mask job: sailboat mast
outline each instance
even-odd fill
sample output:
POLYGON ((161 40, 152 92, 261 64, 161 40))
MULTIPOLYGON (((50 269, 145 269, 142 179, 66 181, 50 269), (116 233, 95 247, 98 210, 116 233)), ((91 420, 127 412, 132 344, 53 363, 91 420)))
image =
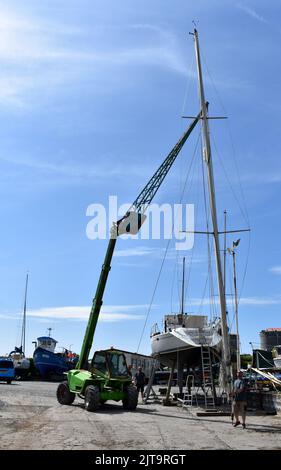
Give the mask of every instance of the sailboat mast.
POLYGON ((223 388, 229 392, 231 379, 230 360, 230 354, 228 336, 225 293, 223 279, 221 260, 219 238, 217 216, 215 193, 213 170, 208 121, 208 105, 205 100, 201 63, 199 45, 198 32, 194 28, 195 50, 196 56, 199 87, 199 92, 202 114, 201 120, 202 124, 203 157, 207 167, 209 193, 211 216, 212 220, 217 274, 217 275, 221 316, 222 338, 222 372, 223 388))
POLYGON ((238 319, 238 297, 237 288, 236 267, 236 254, 234 246, 233 247, 232 253, 233 259, 233 279, 234 283, 235 303, 235 309, 236 327, 236 331, 237 339, 236 337, 237 343, 237 372, 240 371, 241 367, 240 346, 239 328, 238 319))
POLYGON ((28 272, 26 276, 25 291, 24 303, 23 320, 22 328, 21 341, 21 345, 22 351, 25 355, 25 345, 26 337, 25 339, 26 323, 26 319, 27 301, 27 297, 28 279, 29 277, 28 272))
POLYGON ((184 299, 185 283, 185 256, 183 259, 183 270, 182 287, 181 304, 181 313, 183 316, 184 312, 184 307, 185 309, 184 303, 184 299))

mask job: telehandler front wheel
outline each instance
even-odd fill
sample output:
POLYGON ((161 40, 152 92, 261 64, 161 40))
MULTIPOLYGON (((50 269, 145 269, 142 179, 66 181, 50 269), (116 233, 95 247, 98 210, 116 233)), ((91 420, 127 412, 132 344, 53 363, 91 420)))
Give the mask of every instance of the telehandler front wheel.
POLYGON ((86 388, 85 395, 85 409, 90 412, 96 411, 99 408, 100 404, 100 393, 98 387, 91 385, 90 385, 86 388))
POLYGON ((129 386, 126 391, 127 392, 127 396, 126 397, 123 401, 123 407, 125 410, 132 411, 136 409, 138 401, 138 392, 136 387, 134 386, 129 386))
POLYGON ((71 405, 73 402, 75 398, 75 393, 72 393, 69 389, 68 383, 69 382, 65 381, 61 383, 60 383, 57 389, 57 394, 56 392, 58 402, 63 405, 71 405))

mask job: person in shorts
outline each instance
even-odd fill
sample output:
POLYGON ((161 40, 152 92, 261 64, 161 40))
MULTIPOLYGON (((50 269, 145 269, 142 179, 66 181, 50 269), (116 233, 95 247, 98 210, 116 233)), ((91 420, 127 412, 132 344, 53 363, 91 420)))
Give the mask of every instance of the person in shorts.
POLYGON ((242 426, 245 430, 246 426, 245 422, 246 420, 246 414, 247 396, 246 385, 243 379, 243 374, 240 370, 237 374, 237 379, 234 381, 232 394, 233 398, 233 411, 235 419, 234 427, 235 427, 241 424, 239 418, 241 417, 242 422, 242 426))

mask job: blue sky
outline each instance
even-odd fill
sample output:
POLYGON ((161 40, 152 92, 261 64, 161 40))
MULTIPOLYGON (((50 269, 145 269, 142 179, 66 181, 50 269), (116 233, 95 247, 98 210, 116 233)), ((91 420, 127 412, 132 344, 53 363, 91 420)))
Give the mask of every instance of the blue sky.
MULTIPOLYGON (((86 321, 106 248, 106 240, 89 240, 86 235, 87 207, 93 203, 108 204, 108 195, 117 195, 120 204, 132 202, 184 131, 188 121, 180 119, 183 114, 194 115, 199 110, 192 38, 188 33, 196 20, 202 51, 206 93, 212 115, 228 115, 228 121, 212 121, 211 126, 219 221, 222 227, 224 208, 228 211, 230 228, 246 228, 245 205, 250 219, 251 239, 248 263, 249 234, 242 235, 237 255, 238 285, 240 298, 239 313, 242 352, 251 351, 249 341, 257 343, 259 330, 270 327, 280 327, 281 292, 280 201, 281 166, 279 157, 281 8, 280 2, 200 0, 196 2, 158 0, 141 2, 104 0, 57 0, 0 1, 0 214, 1 220, 0 283, 1 353, 7 353, 18 343, 26 270, 30 273, 28 297, 27 354, 32 354, 32 342, 50 327, 60 346, 70 347, 79 352, 86 325, 86 321), (246 263, 247 271, 244 284, 243 279, 246 263)), ((137 349, 167 242, 162 240, 119 240, 104 298, 104 306, 94 341, 94 348, 116 347, 133 351, 137 349)), ((140 346, 140 352, 150 354, 149 328, 166 313, 178 311, 181 253, 176 256, 172 240, 140 346)), ((199 308, 206 279, 206 241, 197 236, 186 295, 187 312, 210 314, 206 295, 203 310, 199 308)), ((155 199, 157 203, 177 203, 198 136, 198 128, 185 147, 155 199)), ((198 152, 192 178, 184 196, 184 202, 195 205, 196 225, 199 230, 204 224, 200 171, 201 160, 198 152)), ((232 292, 230 258, 228 261, 228 294, 232 292)), ((233 303, 229 295, 229 321, 233 325, 233 303)), ((189 273, 191 253, 186 253, 189 273)))

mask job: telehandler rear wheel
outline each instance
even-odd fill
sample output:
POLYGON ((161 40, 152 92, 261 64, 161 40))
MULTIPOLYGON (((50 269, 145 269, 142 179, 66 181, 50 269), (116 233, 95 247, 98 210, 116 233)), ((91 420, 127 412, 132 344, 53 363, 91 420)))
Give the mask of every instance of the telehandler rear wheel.
POLYGON ((69 382, 65 381, 61 383, 60 383, 57 389, 57 399, 60 404, 65 405, 71 405, 73 402, 75 398, 75 393, 70 392, 69 388, 68 383, 69 382))
POLYGON ((98 387, 91 385, 90 385, 86 388, 85 395, 85 409, 90 412, 96 411, 99 408, 100 404, 100 393, 98 387))
POLYGON ((132 411, 136 409, 138 401, 138 392, 136 387, 134 386, 129 386, 126 391, 127 392, 127 396, 123 401, 123 407, 125 410, 132 411))

